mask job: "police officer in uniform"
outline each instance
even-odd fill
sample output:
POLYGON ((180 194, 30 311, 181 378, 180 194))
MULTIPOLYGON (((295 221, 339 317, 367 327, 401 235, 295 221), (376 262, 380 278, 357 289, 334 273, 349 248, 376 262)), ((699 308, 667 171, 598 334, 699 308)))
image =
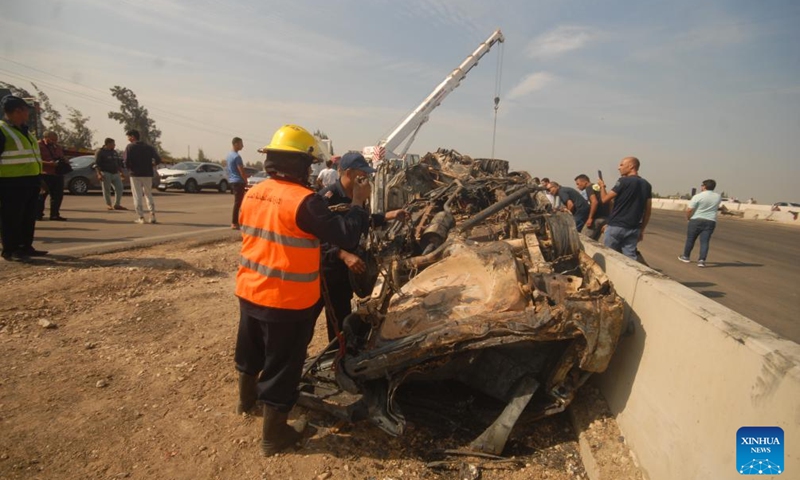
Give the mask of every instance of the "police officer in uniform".
POLYGON ((370 187, 368 183, 359 184, 353 191, 353 206, 345 216, 331 214, 325 200, 311 190, 307 184, 311 165, 318 150, 317 142, 307 130, 295 125, 285 125, 275 133, 270 144, 261 150, 267 154, 264 166, 270 177, 248 191, 242 203, 239 218, 242 241, 240 264, 236 281, 236 293, 240 302, 240 320, 235 355, 236 367, 239 373, 239 402, 236 413, 253 412, 257 401, 263 403, 262 453, 271 455, 295 444, 303 435, 296 428, 287 424, 288 413, 297 401, 299 383, 308 345, 311 340, 316 320, 322 308, 320 289, 320 241, 338 245, 346 249, 355 249, 360 233, 368 228, 369 216, 363 207, 369 197, 370 187))
POLYGON ((38 208, 38 197, 41 183, 42 163, 37 140, 34 135, 28 128, 29 107, 23 99, 12 95, 6 95, 2 101, 5 118, 0 121, 0 216, 2 243, 2 259, 10 261, 25 260, 32 256, 47 255, 46 251, 37 250, 32 247, 38 208))
MULTIPOLYGON (((360 275, 366 271, 365 262, 355 253, 339 246, 322 243, 322 271, 331 305, 325 305, 329 341, 335 337, 334 321, 338 330, 342 331, 344 319, 352 313, 351 303, 354 291, 350 283, 348 270, 360 275)), ((351 204, 354 188, 376 171, 367 162, 363 155, 357 152, 348 152, 342 156, 338 164, 338 181, 318 192, 327 200, 329 206, 351 204)), ((406 216, 404 210, 398 209, 382 214, 371 214, 371 226, 382 227, 389 221, 403 221, 406 216)))

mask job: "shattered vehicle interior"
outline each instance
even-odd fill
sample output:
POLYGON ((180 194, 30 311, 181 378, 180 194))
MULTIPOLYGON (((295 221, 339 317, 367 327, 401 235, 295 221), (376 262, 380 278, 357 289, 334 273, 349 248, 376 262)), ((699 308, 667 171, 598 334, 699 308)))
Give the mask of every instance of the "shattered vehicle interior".
POLYGON ((350 276, 359 308, 346 318, 339 339, 307 361, 301 386, 300 404, 353 422, 367 419, 391 435, 402 435, 407 422, 397 394, 401 386, 420 382, 433 387, 453 380, 505 404, 494 413, 494 419, 465 450, 500 456, 516 422, 524 412, 526 418, 540 418, 563 411, 592 373, 605 371, 623 328, 623 303, 598 265, 584 253, 571 214, 553 211, 542 190, 526 172, 509 172, 508 161, 472 158, 443 148, 407 168, 387 162, 381 165, 376 176, 372 202, 372 211, 383 212, 403 208, 408 218, 371 231, 360 253, 368 265, 367 274, 350 276))

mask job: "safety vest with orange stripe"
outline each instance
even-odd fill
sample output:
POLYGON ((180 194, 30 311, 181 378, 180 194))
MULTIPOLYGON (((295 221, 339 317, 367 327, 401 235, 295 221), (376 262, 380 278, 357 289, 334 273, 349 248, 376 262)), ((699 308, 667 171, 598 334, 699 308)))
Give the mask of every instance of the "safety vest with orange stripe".
POLYGON ((240 263, 236 281, 236 296, 261 306, 294 310, 306 309, 314 305, 320 298, 320 240, 299 228, 296 222, 297 211, 304 199, 314 192, 298 184, 279 179, 267 179, 250 190, 242 203, 239 221, 243 239, 242 244, 240 263))

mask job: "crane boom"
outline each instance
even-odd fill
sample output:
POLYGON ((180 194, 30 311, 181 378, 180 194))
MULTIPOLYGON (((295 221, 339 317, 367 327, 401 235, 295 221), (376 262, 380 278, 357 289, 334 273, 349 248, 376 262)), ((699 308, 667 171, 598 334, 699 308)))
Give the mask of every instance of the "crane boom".
POLYGON ((386 158, 398 158, 399 156, 394 153, 403 141, 411 137, 402 151, 400 156, 406 152, 421 126, 427 121, 430 113, 457 87, 467 74, 490 49, 495 44, 505 42, 502 32, 498 29, 471 54, 437 86, 409 116, 405 118, 389 136, 377 144, 385 149, 386 158))

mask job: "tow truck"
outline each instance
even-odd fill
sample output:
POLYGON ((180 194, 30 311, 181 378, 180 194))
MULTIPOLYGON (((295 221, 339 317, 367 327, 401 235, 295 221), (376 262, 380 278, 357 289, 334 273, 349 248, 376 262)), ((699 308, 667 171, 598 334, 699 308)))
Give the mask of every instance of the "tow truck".
MULTIPOLYGON (((412 156, 407 153, 422 125, 427 122, 432 111, 458 86, 472 68, 476 66, 481 58, 488 53, 495 44, 504 42, 504 37, 500 29, 497 29, 483 42, 424 99, 388 136, 377 143, 377 145, 364 147, 362 153, 366 159, 377 166, 377 170, 371 204, 373 212, 384 212, 384 187, 389 176, 399 170, 415 163, 419 160, 419 156, 412 156)), ((499 98, 495 98, 496 104, 499 98)))

